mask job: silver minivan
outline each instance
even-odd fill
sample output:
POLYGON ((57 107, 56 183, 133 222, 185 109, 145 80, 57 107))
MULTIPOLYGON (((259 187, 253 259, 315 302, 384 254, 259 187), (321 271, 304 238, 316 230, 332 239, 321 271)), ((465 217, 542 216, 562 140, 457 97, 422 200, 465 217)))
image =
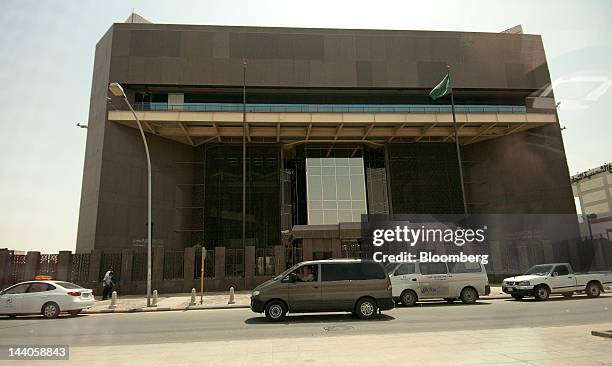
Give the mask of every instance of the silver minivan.
POLYGON ((267 319, 273 321, 282 321, 288 312, 295 313, 322 312, 350 312, 363 319, 368 319, 374 316, 380 311, 392 309, 394 305, 389 277, 381 264, 372 261, 351 259, 333 259, 329 260, 308 261, 297 264, 276 277, 256 287, 252 293, 251 300, 251 308, 253 312, 260 313, 264 312, 267 319))
POLYGON ((443 299, 448 302, 452 302, 458 299, 467 304, 475 303, 479 296, 490 294, 490 288, 485 266, 478 262, 407 262, 405 263, 388 263, 386 267, 392 286, 392 293, 394 300, 406 306, 413 306, 418 301, 424 299, 443 299))

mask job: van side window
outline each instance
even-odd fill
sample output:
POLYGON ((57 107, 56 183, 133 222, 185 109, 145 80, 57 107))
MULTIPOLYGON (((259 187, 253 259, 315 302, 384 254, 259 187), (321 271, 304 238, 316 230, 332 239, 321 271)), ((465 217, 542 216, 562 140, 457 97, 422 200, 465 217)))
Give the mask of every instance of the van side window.
POLYGON ((347 264, 343 263, 338 263, 336 264, 321 264, 321 277, 322 281, 341 281, 348 280, 352 279, 350 273, 349 269, 347 264))
POLYGON ((557 272, 558 276, 560 276, 569 275, 569 271, 566 265, 557 265, 553 271, 553 272, 557 272))
POLYGON ((420 270, 422 275, 443 274, 447 274, 447 268, 445 263, 441 262, 429 262, 427 263, 419 263, 420 270))
POLYGON ((483 271, 479 262, 458 262, 454 263, 448 263, 450 273, 478 273, 483 271))
POLYGON ((380 264, 376 263, 368 262, 363 262, 359 263, 353 263, 349 264, 352 270, 351 269, 353 279, 359 280, 380 279, 385 279, 385 273, 383 268, 380 264))
POLYGON ((414 274, 415 272, 415 264, 413 263, 406 263, 402 264, 396 269, 395 274, 397 275, 401 275, 414 274))

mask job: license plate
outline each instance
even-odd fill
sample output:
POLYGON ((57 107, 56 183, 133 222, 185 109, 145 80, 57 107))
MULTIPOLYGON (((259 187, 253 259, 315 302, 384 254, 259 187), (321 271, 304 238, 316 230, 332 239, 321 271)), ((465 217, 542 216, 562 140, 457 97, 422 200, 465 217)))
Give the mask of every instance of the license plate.
POLYGON ((88 297, 91 295, 88 293, 83 293, 83 297, 88 297))
POLYGON ((508 287, 507 289, 509 292, 513 292, 515 289, 512 287, 508 287))

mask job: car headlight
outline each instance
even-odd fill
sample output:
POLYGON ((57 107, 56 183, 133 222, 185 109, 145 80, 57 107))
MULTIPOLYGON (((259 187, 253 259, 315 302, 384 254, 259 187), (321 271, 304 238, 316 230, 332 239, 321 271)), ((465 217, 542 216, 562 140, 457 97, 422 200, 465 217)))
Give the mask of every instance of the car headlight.
POLYGON ((521 281, 517 284, 520 286, 530 286, 530 282, 528 281, 521 281))
POLYGON ((252 296, 258 296, 260 293, 260 291, 253 291, 252 294, 252 296))

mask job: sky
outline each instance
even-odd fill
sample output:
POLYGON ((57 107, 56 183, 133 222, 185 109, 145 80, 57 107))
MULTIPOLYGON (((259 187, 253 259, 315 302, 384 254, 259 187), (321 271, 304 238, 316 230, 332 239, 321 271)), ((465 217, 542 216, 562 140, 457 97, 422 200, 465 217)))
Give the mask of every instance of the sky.
POLYGON ((572 174, 612 161, 612 121, 605 106, 612 106, 612 15, 612 0, 569 1, 557 0, 521 1, 517 0, 455 1, 319 1, 237 1, 233 0, 165 1, 102 1, 80 0, 53 1, 3 0, 0 9, 0 124, 2 136, 0 144, 0 246, 16 250, 38 250, 49 253, 75 249, 86 134, 86 130, 76 127, 76 123, 87 123, 95 44, 113 22, 124 22, 132 10, 155 23, 345 28, 399 29, 496 32, 521 24, 526 33, 541 34, 559 107, 559 113, 570 172, 572 174))

